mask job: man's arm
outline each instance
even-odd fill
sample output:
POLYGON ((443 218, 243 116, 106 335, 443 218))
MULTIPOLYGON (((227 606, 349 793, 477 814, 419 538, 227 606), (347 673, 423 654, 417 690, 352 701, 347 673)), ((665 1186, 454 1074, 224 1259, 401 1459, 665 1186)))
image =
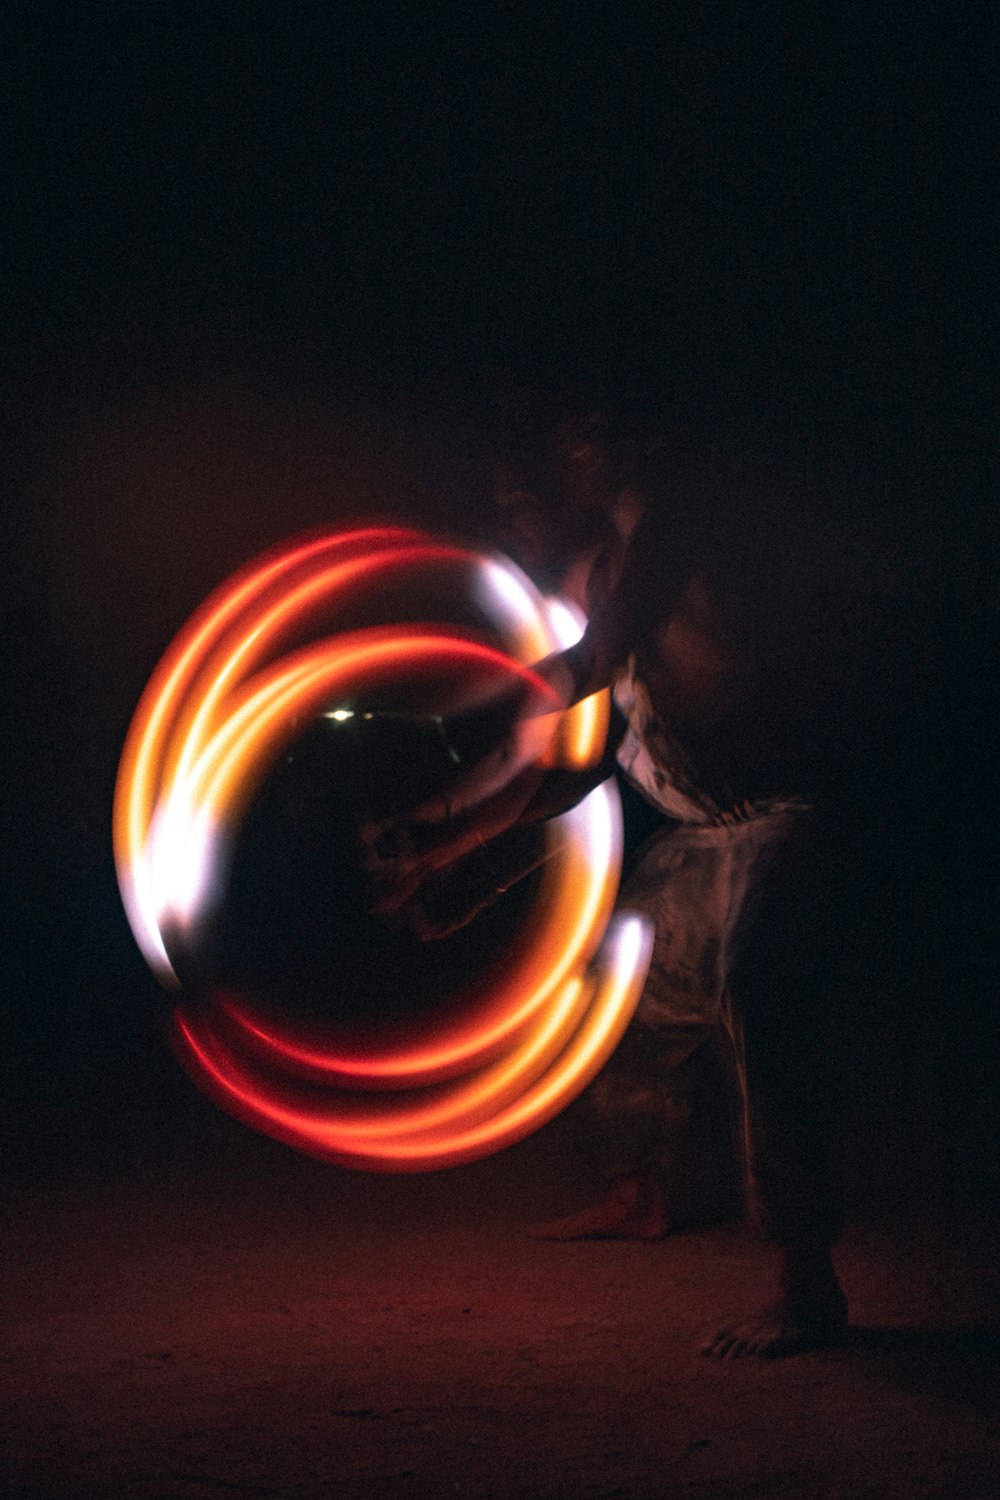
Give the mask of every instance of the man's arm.
MULTIPOLYGON (((586 771, 553 770, 544 774, 513 824, 487 838, 473 832, 471 844, 466 837, 455 841, 450 825, 424 831, 437 833, 440 842, 421 857, 402 861, 397 857, 373 872, 378 890, 376 908, 385 915, 397 915, 425 940, 440 939, 463 927, 551 857, 552 849, 541 833, 544 823, 573 807, 612 773, 617 745, 625 723, 616 713, 602 762, 586 771)), ((510 811, 515 802, 505 804, 510 811)))
POLYGON ((543 770, 532 766, 492 796, 439 821, 396 821, 383 830, 368 830, 366 864, 376 888, 376 908, 386 914, 402 909, 428 881, 446 871, 459 872, 464 861, 482 861, 483 850, 495 851, 497 864, 504 864, 500 887, 505 890, 537 866, 538 858, 524 854, 530 841, 501 845, 503 838, 513 830, 542 823, 570 809, 613 772, 616 752, 624 729, 624 721, 615 710, 601 761, 586 770, 543 770))
POLYGON ((700 565, 697 547, 698 529, 695 518, 679 505, 672 508, 669 530, 662 515, 647 506, 628 542, 610 588, 592 600, 586 632, 576 645, 546 658, 532 668, 565 708, 610 685, 629 657, 651 632, 668 621, 700 565))

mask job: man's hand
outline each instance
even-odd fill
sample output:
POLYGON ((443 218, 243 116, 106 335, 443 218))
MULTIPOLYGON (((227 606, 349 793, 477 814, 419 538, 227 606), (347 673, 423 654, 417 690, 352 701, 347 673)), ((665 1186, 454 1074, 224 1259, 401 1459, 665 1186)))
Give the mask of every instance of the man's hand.
MULTIPOLYGON (((471 863, 464 872, 469 882, 467 912, 460 921, 434 915, 438 904, 448 903, 462 878, 462 863, 486 848, 498 852, 498 840, 522 823, 537 824, 567 810, 611 774, 624 723, 616 715, 601 762, 585 771, 545 770, 538 763, 550 743, 560 709, 581 696, 575 685, 573 652, 565 652, 548 658, 533 669, 534 680, 523 678, 484 705, 484 712, 499 712, 506 721, 499 744, 474 760, 466 773, 452 779, 443 791, 402 815, 365 823, 360 830, 363 863, 374 885, 373 908, 387 917, 401 912, 422 936, 441 936, 464 924, 496 897, 480 900, 471 863), (436 896, 430 884, 445 871, 454 871, 455 885, 449 896, 442 881, 436 882, 436 896)), ((534 868, 537 859, 504 880, 503 890, 534 868)))
POLYGON ((558 717, 537 695, 525 693, 513 722, 495 747, 475 760, 468 770, 454 780, 442 791, 411 810, 407 819, 413 824, 435 825, 467 817, 475 819, 480 808, 479 820, 489 823, 494 815, 494 809, 505 804, 505 796, 512 788, 515 802, 527 777, 536 772, 536 783, 541 774, 536 768, 557 729, 558 717))
POLYGON ((517 827, 491 844, 479 844, 473 852, 442 870, 426 876, 412 895, 395 909, 393 918, 406 924, 423 941, 440 940, 465 927, 483 911, 494 905, 511 886, 524 878, 549 856, 545 835, 539 825, 517 827))
POLYGON ((514 780, 493 795, 466 807, 464 811, 451 814, 448 794, 400 818, 362 825, 363 863, 375 887, 374 909, 387 915, 402 909, 429 878, 446 870, 482 850, 483 846, 517 824, 543 781, 544 772, 532 764, 514 780), (432 813, 440 812, 440 816, 427 816, 428 807, 432 813))
POLYGON ((400 909, 429 876, 447 868, 515 825, 534 796, 545 773, 538 763, 557 727, 554 694, 527 670, 501 688, 479 691, 472 702, 463 700, 456 715, 441 724, 453 760, 460 769, 450 776, 442 791, 400 814, 364 823, 360 830, 364 864, 376 887, 375 909, 387 914, 400 909))

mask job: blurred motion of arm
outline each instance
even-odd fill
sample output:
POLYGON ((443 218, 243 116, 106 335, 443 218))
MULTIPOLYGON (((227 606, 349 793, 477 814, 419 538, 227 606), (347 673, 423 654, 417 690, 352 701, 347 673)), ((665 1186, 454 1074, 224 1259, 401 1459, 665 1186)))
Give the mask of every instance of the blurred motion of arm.
POLYGON ((496 797, 441 825, 409 825, 409 847, 390 852, 384 861, 369 864, 376 890, 375 908, 385 915, 396 915, 425 940, 442 938, 464 926, 518 882, 527 877, 552 855, 541 830, 544 823, 574 806, 611 774, 623 724, 616 716, 602 761, 586 771, 551 770, 522 777, 496 797))

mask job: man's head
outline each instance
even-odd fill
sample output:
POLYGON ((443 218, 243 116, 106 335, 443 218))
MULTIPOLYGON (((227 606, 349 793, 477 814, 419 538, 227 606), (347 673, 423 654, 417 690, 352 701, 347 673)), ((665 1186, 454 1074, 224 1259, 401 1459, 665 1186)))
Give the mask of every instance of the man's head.
POLYGON ((495 474, 494 491, 500 544, 541 582, 558 584, 581 556, 600 547, 610 532, 621 531, 619 511, 628 526, 623 503, 634 467, 631 446, 623 441, 619 422, 604 408, 563 404, 554 414, 549 402, 546 423, 523 402, 501 445, 501 461, 495 474))

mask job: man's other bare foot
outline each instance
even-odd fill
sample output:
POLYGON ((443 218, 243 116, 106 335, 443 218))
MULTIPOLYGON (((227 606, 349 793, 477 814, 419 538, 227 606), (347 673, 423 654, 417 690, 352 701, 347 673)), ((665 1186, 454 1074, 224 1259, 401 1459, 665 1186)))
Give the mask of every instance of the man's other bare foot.
POLYGON ((532 1231, 533 1238, 555 1241, 568 1241, 584 1239, 630 1239, 644 1241, 662 1240, 666 1235, 669 1227, 663 1188, 655 1178, 623 1175, 614 1181, 609 1191, 602 1199, 578 1212, 540 1226, 532 1231))
POLYGON ((782 1276, 782 1295, 777 1302, 758 1313, 726 1325, 703 1343, 701 1352, 712 1357, 728 1359, 751 1356, 776 1358, 834 1345, 842 1339, 847 1327, 847 1303, 827 1252, 821 1252, 804 1263, 794 1257, 785 1263, 782 1276))

